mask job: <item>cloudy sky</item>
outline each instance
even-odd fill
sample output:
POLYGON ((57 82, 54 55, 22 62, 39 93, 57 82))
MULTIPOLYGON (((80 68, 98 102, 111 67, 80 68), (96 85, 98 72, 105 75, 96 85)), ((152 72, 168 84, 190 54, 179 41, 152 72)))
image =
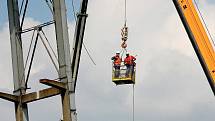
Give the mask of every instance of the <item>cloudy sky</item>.
MULTIPOLYGON (((128 49, 130 53, 137 56, 137 70, 135 90, 135 121, 210 121, 214 119, 215 107, 215 99, 202 69, 196 56, 182 24, 171 0, 127 0, 128 4, 128 20, 129 32, 128 49)), ((123 25, 123 8, 124 0, 89 0, 88 15, 85 37, 84 41, 96 63, 95 67, 83 49, 81 60, 76 92, 76 102, 79 121, 132 121, 132 86, 127 85, 123 86, 115 86, 111 81, 111 56, 118 50, 120 50, 120 30, 123 25)), ((8 24, 7 19, 6 4, 5 0, 1 0, 0 9, 0 36, 1 40, 0 49, 0 74, 1 80, 0 91, 12 93, 13 89, 13 84, 8 24)), ((46 87, 39 84, 38 80, 42 78, 48 78, 53 79, 57 77, 56 72, 40 41, 36 52, 36 56, 29 84, 31 88, 30 92, 46 87)), ((54 97, 29 104, 29 115, 31 121, 45 121, 50 120, 55 121, 59 121, 61 114, 61 107, 60 96, 54 97)), ((30 1, 30 6, 25 23, 25 28, 50 20, 48 19, 51 15, 49 10, 44 1, 30 1), (45 11, 42 14, 39 10, 45 11)), ((213 38, 215 37, 215 22, 214 24, 215 16, 215 4, 214 0, 203 0, 205 1, 196 0, 201 10, 213 38)), ((14 104, 0 99, 0 116, 2 121, 15 121, 14 108, 14 104)), ((68 18, 70 42, 72 47, 73 34, 75 25, 71 9, 71 2, 67 0, 68 10, 68 18)), ((55 36, 53 30, 53 25, 44 29, 55 49, 55 36)), ((32 33, 24 34, 23 38, 25 56, 32 33)), ((79 6, 79 1, 75 0, 76 8, 79 6)))

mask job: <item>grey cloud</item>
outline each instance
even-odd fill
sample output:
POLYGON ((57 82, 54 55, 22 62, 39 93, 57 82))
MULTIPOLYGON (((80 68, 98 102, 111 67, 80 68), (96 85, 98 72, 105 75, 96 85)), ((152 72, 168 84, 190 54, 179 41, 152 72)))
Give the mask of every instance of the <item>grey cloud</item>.
MULTIPOLYGON (((171 1, 159 1, 155 0, 149 1, 143 0, 137 1, 129 1, 128 12, 129 40, 128 39, 129 51, 133 54, 137 54, 137 83, 135 87, 135 120, 138 121, 201 121, 211 121, 214 111, 214 98, 208 83, 197 59, 183 27, 171 1)), ((89 120, 100 121, 129 121, 132 117, 131 111, 132 107, 132 86, 115 86, 111 81, 111 62, 110 57, 119 49, 120 41, 120 29, 123 24, 123 10, 122 1, 107 0, 109 1, 94 0, 89 3, 89 16, 85 36, 85 43, 90 51, 97 65, 95 66, 91 63, 85 51, 82 51, 81 63, 78 77, 76 101, 79 121, 89 120)), ((29 105, 30 116, 32 121, 44 121, 51 120, 58 121, 61 111, 59 97, 55 97, 50 99, 35 103, 29 105), (46 114, 40 117, 39 114, 46 114)), ((46 54, 42 53, 45 49, 36 51, 40 59, 36 59, 37 64, 34 65, 34 72, 31 78, 30 85, 35 90, 42 88, 38 83, 37 80, 44 77, 51 78, 55 77, 52 66, 47 64, 51 61, 47 61, 46 54)), ((6 107, 5 112, 9 112, 8 117, 13 115, 13 106, 6 103, 0 104, 6 107)), ((47 29, 48 36, 52 41, 56 38, 51 32, 52 28, 47 29)), ((69 29, 74 29, 74 23, 70 23, 69 29)), ((70 41, 73 37, 72 32, 75 30, 70 30, 70 41)), ((2 117, 9 121, 13 119, 7 119, 7 115, 2 117)), ((5 62, 11 58, 9 56, 7 59, 1 61, 5 62)), ((34 25, 35 21, 28 23, 34 25)), ((5 50, 7 54, 9 50, 5 50)), ((9 78, 5 76, 6 80, 9 78)), ((214 19, 208 19, 212 21, 214 19)))

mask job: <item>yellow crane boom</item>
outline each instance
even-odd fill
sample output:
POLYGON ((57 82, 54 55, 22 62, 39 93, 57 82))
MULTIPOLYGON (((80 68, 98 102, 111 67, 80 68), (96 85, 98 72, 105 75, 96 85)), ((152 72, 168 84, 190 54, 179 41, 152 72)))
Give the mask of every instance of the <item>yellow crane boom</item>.
POLYGON ((194 49, 197 55, 203 69, 209 82, 209 83, 214 94, 215 96, 215 54, 214 49, 212 43, 209 38, 205 28, 203 25, 198 13, 195 5, 194 4, 193 0, 173 0, 173 2, 176 8, 184 26, 191 42, 194 49))

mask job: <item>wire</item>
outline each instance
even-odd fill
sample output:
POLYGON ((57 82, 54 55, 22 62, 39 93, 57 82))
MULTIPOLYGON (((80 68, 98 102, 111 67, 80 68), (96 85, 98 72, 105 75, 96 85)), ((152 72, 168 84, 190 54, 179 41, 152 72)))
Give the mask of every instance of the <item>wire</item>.
POLYGON ((23 14, 20 27, 21 29, 23 26, 23 25, 26 13, 28 5, 28 1, 30 0, 26 0, 26 1, 23 14))
MULTIPOLYGON (((95 61, 94 60, 88 50, 85 44, 84 45, 84 41, 83 44, 84 48, 87 53, 88 56, 94 65, 96 65, 95 61)), ((76 12, 75 11, 74 0, 72 0, 72 1, 73 15, 76 22, 77 22, 76 12)))
POLYGON ((83 45, 89 57, 93 63, 95 66, 96 64, 89 52, 85 44, 84 43, 83 41, 83 45))
POLYGON ((25 62, 24 71, 26 69, 27 63, 29 58, 30 52, 32 45, 35 32, 35 31, 34 29, 33 34, 31 40, 31 42, 28 50, 27 57, 25 62))
POLYGON ((133 117, 132 116, 133 120, 134 121, 135 119, 135 94, 134 93, 135 87, 134 83, 133 85, 133 103, 132 107, 133 117))
POLYGON ((125 25, 126 27, 127 19, 127 0, 125 0, 125 9, 124 7, 125 11, 123 12, 125 12, 124 17, 125 21, 125 25))
POLYGON ((57 60, 58 60, 57 56, 52 47, 49 41, 48 40, 48 39, 44 31, 42 30, 41 30, 43 35, 44 35, 45 38, 48 44, 51 49, 51 50, 54 55, 56 59, 57 60))
MULTIPOLYGON (((51 6, 52 5, 50 5, 48 0, 45 0, 46 3, 50 10, 52 14, 53 16, 54 14, 53 10, 51 6)), ((53 3, 51 2, 50 0, 51 4, 53 3)))
POLYGON ((48 49, 48 48, 45 42, 40 33, 39 31, 38 33, 40 38, 49 56, 57 72, 59 73, 59 71, 57 65, 52 57, 52 56, 49 50, 48 49))
MULTIPOLYGON (((26 89, 27 89, 27 85, 30 74, 33 61, 36 49, 39 35, 39 30, 37 30, 37 34, 34 46, 31 58, 29 68, 28 70, 26 79, 25 84, 26 89)), ((39 27, 39 29, 40 29, 40 28, 39 27)))
POLYGON ((24 3, 24 0, 22 0, 22 1, 19 13, 21 14, 24 3))
POLYGON ((30 45, 28 51, 27 56, 25 62, 24 68, 24 72, 22 78, 22 80, 24 80, 25 74, 25 72, 27 65, 30 53, 30 51, 32 47, 33 39, 34 37, 35 31, 34 29, 32 36, 30 45))

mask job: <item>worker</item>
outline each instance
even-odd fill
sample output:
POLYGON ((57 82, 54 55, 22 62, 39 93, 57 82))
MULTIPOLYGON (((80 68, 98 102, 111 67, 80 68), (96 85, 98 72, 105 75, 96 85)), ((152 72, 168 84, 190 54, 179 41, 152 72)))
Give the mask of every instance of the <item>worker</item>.
POLYGON ((121 52, 117 51, 115 56, 114 56, 110 59, 113 60, 113 66, 115 70, 115 77, 118 78, 120 74, 120 68, 122 59, 120 57, 120 53, 121 52))
POLYGON ((126 67, 126 77, 132 77, 134 70, 134 66, 137 64, 135 62, 136 58, 134 56, 130 55, 129 54, 127 51, 126 56, 124 60, 124 63, 126 67))

